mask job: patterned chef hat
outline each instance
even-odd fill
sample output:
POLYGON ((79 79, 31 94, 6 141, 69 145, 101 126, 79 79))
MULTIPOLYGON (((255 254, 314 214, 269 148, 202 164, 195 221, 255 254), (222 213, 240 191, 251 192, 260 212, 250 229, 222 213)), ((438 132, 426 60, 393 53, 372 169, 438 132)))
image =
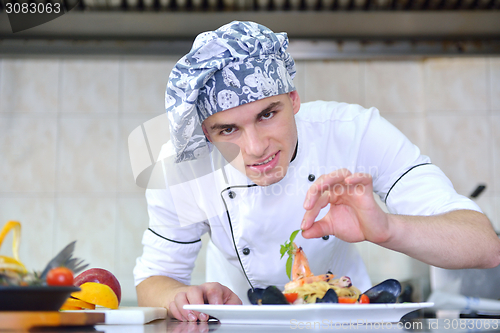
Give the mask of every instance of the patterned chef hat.
POLYGON ((286 33, 275 33, 263 26, 253 22, 244 22, 234 21, 214 31, 202 33, 196 37, 190 52, 178 61, 170 74, 165 95, 165 104, 170 126, 170 135, 176 151, 176 162, 193 160, 208 153, 208 144, 200 124, 212 114, 268 97, 295 91, 292 79, 295 75, 295 63, 287 51, 288 41, 286 33))

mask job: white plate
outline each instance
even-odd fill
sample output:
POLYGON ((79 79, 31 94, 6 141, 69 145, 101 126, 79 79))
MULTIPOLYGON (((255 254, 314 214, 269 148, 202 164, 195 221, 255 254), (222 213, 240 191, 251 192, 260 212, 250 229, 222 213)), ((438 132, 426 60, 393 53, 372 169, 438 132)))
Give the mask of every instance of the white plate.
POLYGON ((293 305, 208 305, 210 304, 198 305, 192 304, 183 306, 187 309, 203 312, 218 319, 221 323, 240 324, 280 324, 293 325, 300 322, 305 323, 311 323, 318 322, 324 325, 335 323, 380 323, 397 322, 406 314, 412 311, 427 307, 432 307, 434 303, 430 302, 423 303, 373 304, 315 304, 293 305))

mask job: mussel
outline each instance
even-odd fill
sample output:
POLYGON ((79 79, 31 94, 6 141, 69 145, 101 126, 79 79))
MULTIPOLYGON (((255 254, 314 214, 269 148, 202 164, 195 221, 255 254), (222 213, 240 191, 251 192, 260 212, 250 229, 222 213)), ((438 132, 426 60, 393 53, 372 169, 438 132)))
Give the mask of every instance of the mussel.
POLYGON ((270 286, 264 289, 260 288, 249 289, 247 293, 249 301, 254 305, 271 304, 290 304, 286 298, 280 290, 275 286, 270 286))
POLYGON ((247 293, 248 298, 251 304, 256 305, 257 305, 261 304, 262 300, 262 296, 264 292, 265 289, 261 288, 252 288, 254 289, 249 289, 247 293))
POLYGON ((376 285, 364 292, 365 295, 369 297, 370 303, 396 303, 397 299, 401 292, 401 284, 397 280, 393 279, 388 279, 376 285))
POLYGON ((334 289, 328 289, 323 298, 318 298, 316 299, 316 303, 338 303, 338 297, 334 289))

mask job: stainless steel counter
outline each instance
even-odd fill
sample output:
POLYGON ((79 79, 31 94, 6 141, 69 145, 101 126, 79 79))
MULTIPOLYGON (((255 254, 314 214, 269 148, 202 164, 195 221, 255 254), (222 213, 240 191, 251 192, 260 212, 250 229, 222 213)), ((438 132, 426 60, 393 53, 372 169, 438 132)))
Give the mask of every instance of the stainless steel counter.
POLYGON ((117 333, 203 333, 211 332, 224 333, 247 333, 266 333, 270 332, 275 333, 305 331, 328 332, 358 332, 362 333, 373 332, 430 332, 434 333, 477 332, 487 332, 500 331, 500 319, 457 319, 430 319, 403 321, 396 323, 380 323, 366 324, 346 323, 342 324, 314 323, 290 323, 290 325, 241 325, 221 324, 215 321, 207 323, 196 323, 180 322, 173 320, 160 320, 144 325, 97 325, 94 327, 90 327, 78 329, 57 328, 48 330, 44 329, 43 332, 94 332, 117 333))
POLYGON ((245 325, 223 324, 213 320, 208 323, 199 323, 181 322, 174 320, 158 320, 145 325, 103 325, 76 327, 48 327, 31 329, 32 332, 55 333, 85 333, 89 332, 118 333, 206 333, 210 332, 223 333, 278 333, 303 331, 308 332, 354 332, 358 333, 379 332, 455 333, 468 332, 500 332, 500 319, 476 319, 456 318, 454 319, 427 319, 407 320, 394 323, 386 322, 361 324, 355 323, 344 323, 312 322, 292 322, 288 325, 245 325))

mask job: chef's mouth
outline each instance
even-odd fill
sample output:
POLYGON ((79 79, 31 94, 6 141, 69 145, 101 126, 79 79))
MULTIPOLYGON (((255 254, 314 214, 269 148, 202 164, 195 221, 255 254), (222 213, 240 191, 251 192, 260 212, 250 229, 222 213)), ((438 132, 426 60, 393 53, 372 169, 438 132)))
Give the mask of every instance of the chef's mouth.
POLYGON ((265 160, 263 162, 250 165, 248 166, 259 166, 264 165, 270 162, 276 157, 277 153, 274 154, 265 160))

